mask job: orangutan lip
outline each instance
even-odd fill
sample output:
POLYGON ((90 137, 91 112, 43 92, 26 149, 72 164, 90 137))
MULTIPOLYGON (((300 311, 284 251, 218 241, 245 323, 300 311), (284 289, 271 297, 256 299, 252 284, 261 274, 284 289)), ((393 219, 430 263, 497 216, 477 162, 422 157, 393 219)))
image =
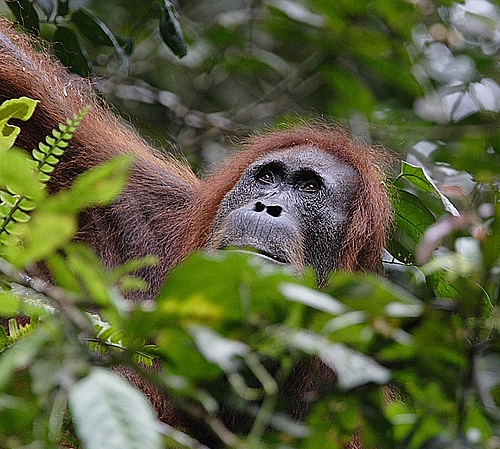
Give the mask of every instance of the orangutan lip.
POLYGON ((226 250, 243 253, 252 254, 270 262, 275 264, 284 265, 290 265, 289 262, 285 261, 277 256, 269 253, 265 252, 252 248, 244 249, 246 248, 232 247, 225 247, 220 249, 226 250))

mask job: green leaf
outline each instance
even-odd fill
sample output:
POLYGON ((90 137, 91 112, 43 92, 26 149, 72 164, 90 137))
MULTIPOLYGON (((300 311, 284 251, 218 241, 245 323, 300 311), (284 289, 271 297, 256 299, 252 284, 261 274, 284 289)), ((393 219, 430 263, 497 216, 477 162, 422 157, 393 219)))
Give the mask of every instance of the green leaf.
POLYGON ((299 284, 287 283, 282 283, 279 288, 281 292, 288 300, 301 303, 312 308, 329 313, 333 315, 337 315, 345 312, 347 309, 344 304, 343 304, 327 294, 299 284))
POLYGON ((331 109, 333 115, 342 115, 346 116, 354 111, 358 111, 370 116, 375 108, 376 100, 369 86, 360 78, 338 66, 332 65, 328 65, 323 70, 324 76, 335 93, 337 98, 332 104, 331 109))
POLYGON ((69 6, 69 0, 58 0, 57 3, 57 15, 60 16, 65 16, 68 14, 69 6))
POLYGON ((53 37, 54 45, 53 43, 54 52, 61 62, 73 72, 83 77, 88 77, 92 72, 92 66, 87 53, 76 34, 70 29, 64 26, 58 25, 53 37))
POLYGON ((94 368, 89 375, 78 382, 69 391, 69 404, 76 431, 86 449, 159 449, 163 447, 160 436, 157 430, 157 422, 147 398, 123 378, 102 368, 94 368))
POLYGON ((373 319, 379 317, 402 318, 415 318, 420 316, 423 311, 423 303, 416 297, 407 291, 395 284, 383 278, 373 275, 365 273, 334 272, 330 277, 327 291, 331 293, 338 298, 351 309, 361 311, 366 315, 373 319))
POLYGON ((185 378, 193 381, 208 380, 213 381, 220 378, 222 372, 220 368, 206 359, 196 348, 193 339, 187 332, 182 329, 173 327, 171 322, 163 323, 163 328, 160 328, 159 334, 156 343, 156 349, 167 361, 168 372, 185 378))
POLYGON ((0 316, 7 317, 11 317, 15 315, 19 308, 19 300, 16 296, 11 290, 6 290, 0 283, 0 316))
POLYGON ((415 166, 404 161, 402 161, 401 172, 400 177, 403 177, 424 193, 431 194, 440 199, 444 207, 444 211, 448 212, 454 216, 458 216, 459 212, 450 200, 446 196, 441 193, 431 178, 427 175, 422 167, 415 166))
POLYGON ((243 358, 250 353, 250 347, 240 341, 225 338, 206 326, 194 325, 188 329, 193 338, 200 352, 204 356, 207 361, 217 364, 224 372, 228 373, 236 371, 239 365, 239 358, 243 358))
POLYGON ((115 39, 112 33, 104 23, 88 11, 82 8, 77 8, 72 14, 71 19, 81 33, 83 35, 96 45, 100 45, 113 46, 115 39))
POLYGON ((0 188, 21 197, 26 197, 37 202, 45 197, 45 192, 42 184, 40 184, 36 175, 31 165, 29 156, 23 151, 13 148, 5 153, 0 153, 0 188))
MULTIPOLYGON (((112 298, 109 285, 108 285, 104 266, 102 262, 98 257, 89 247, 77 243, 73 243, 65 248, 67 260, 67 265, 78 279, 79 283, 83 285, 86 293, 99 305, 104 307, 110 305, 112 298)), ((118 298, 115 305, 120 306, 118 298)), ((122 312, 124 307, 120 307, 122 312)))
POLYGON ((11 148, 20 131, 19 127, 7 124, 10 119, 19 119, 25 121, 31 117, 38 102, 26 97, 20 97, 22 98, 7 100, 0 105, 0 155, 7 150, 11 148))
POLYGON ((32 2, 28 0, 17 0, 13 1, 6 1, 7 6, 9 7, 16 18, 22 26, 26 30, 37 35, 39 34, 40 28, 39 19, 38 14, 32 2))
POLYGON ((394 230, 388 245, 390 252, 398 259, 406 263, 414 263, 414 257, 417 245, 422 237, 426 229, 436 221, 433 214, 429 210, 417 196, 409 192, 400 189, 394 197, 394 205, 396 214, 394 230))
POLYGON ((386 384, 391 378, 391 371, 377 363, 374 359, 338 343, 332 343, 325 338, 319 335, 304 331, 290 331, 281 327, 276 331, 276 336, 285 343, 308 354, 318 356, 324 363, 335 371, 337 381, 340 388, 348 390, 371 382, 379 384, 386 384))
POLYGON ((0 374, 0 391, 4 390, 6 386, 10 381, 15 371, 19 369, 24 369, 32 363, 36 358, 41 348, 46 344, 50 337, 48 333, 40 329, 37 329, 25 338, 21 339, 4 353, 1 353, 0 374))
POLYGON ((72 13, 71 19, 81 33, 95 45, 112 46, 122 62, 128 71, 130 67, 130 62, 122 46, 106 24, 96 17, 90 12, 82 8, 79 8, 72 13))
POLYGON ((75 213, 87 207, 94 206, 101 206, 106 205, 113 201, 121 192, 126 184, 133 157, 132 155, 123 155, 115 158, 78 176, 69 190, 61 191, 50 197, 40 206, 40 210, 48 212, 54 212, 75 213))
POLYGON ((193 324, 204 324, 216 329, 229 327, 258 316, 259 320, 282 321, 289 312, 290 303, 284 299, 278 288, 281 282, 294 280, 291 273, 261 260, 258 256, 234 251, 225 251, 214 254, 193 254, 170 274, 157 299, 158 312, 155 317, 160 320, 174 320, 180 323, 193 324))
POLYGON ((9 235, 5 240, 5 244, 2 248, 2 255, 13 264, 19 267, 42 260, 56 250, 60 248, 71 240, 77 231, 77 221, 75 216, 57 213, 48 213, 37 210, 28 222, 18 226, 16 230, 16 234, 9 235))
POLYGON ((165 0, 165 7, 162 11, 159 28, 160 30, 160 34, 163 40, 176 56, 180 58, 184 57, 187 54, 187 50, 181 26, 178 20, 178 16, 172 4, 169 0, 165 0))

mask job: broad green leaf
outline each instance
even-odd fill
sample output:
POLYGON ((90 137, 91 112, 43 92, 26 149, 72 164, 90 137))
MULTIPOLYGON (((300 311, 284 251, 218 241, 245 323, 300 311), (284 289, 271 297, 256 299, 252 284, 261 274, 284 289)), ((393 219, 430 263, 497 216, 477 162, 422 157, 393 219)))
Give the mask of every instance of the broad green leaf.
POLYGON ((350 308, 354 310, 361 311, 369 317, 412 318, 419 317, 423 311, 423 303, 416 297, 402 288, 381 277, 364 273, 335 272, 331 276, 328 284, 327 291, 330 292, 350 308))
POLYGON ((278 338, 283 340, 288 345, 309 354, 317 356, 328 366, 334 370, 338 384, 343 389, 351 389, 371 382, 379 384, 386 384, 391 378, 391 371, 379 364, 372 358, 338 343, 332 343, 325 338, 319 335, 304 331, 294 331, 286 330, 282 327, 275 331, 278 338))
MULTIPOLYGON (((112 296, 110 286, 107 281, 106 271, 102 262, 94 252, 88 247, 82 244, 77 243, 73 243, 65 247, 67 262, 67 266, 83 286, 86 293, 100 306, 104 307, 109 306, 112 301, 112 296)), ((116 305, 120 308, 120 312, 123 312, 124 307, 120 304, 117 298, 116 305)))
POLYGON ((89 375, 79 381, 70 389, 69 396, 70 409, 77 434, 82 441, 86 449, 159 449, 163 447, 161 441, 160 435, 157 430, 157 422, 147 398, 123 378, 111 372, 101 368, 94 368, 89 375))
POLYGON ((82 8, 78 8, 72 13, 71 18, 72 21, 76 26, 82 35, 89 39, 93 44, 100 45, 113 46, 115 40, 113 34, 105 24, 91 13, 89 11, 82 8))
POLYGON ((394 205, 396 214, 394 231, 389 241, 389 249, 392 255, 398 259, 406 263, 413 263, 417 245, 422 237, 426 229, 435 222, 434 216, 418 197, 404 190, 398 190, 394 200, 394 205))
POLYGON ((444 210, 455 216, 459 216, 459 212, 450 200, 446 196, 441 193, 431 178, 426 173, 422 167, 415 166, 404 161, 402 161, 401 172, 400 176, 403 177, 424 193, 433 195, 440 199, 444 207, 444 210))
POLYGON ((166 359, 165 366, 168 372, 192 381, 213 381, 220 378, 222 374, 221 368, 207 359, 197 348, 192 336, 182 329, 179 329, 175 322, 166 322, 158 330, 158 337, 156 341, 156 351, 166 359))
POLYGON ((18 195, 22 197, 26 197, 35 201, 39 201, 46 196, 43 186, 39 181, 30 163, 29 155, 22 151, 13 148, 4 153, 0 153, 0 189, 8 191, 12 194, 18 195))
POLYGON ((190 327, 189 331, 193 338, 199 350, 208 361, 217 364, 224 372, 228 373, 236 371, 239 365, 239 358, 243 358, 250 352, 250 348, 243 342, 222 337, 211 329, 205 326, 194 325, 190 327))
POLYGON ((336 93, 337 99, 332 104, 330 108, 333 115, 346 115, 354 111, 358 111, 367 115, 371 115, 375 107, 376 102, 373 93, 367 84, 360 78, 338 66, 332 65, 327 65, 323 70, 323 74, 331 88, 336 93))
POLYGON ((331 314, 336 315, 346 312, 347 310, 346 306, 329 295, 299 284, 287 283, 282 283, 279 288, 281 292, 288 300, 301 303, 308 306, 331 314))
POLYGON ((281 322, 289 313, 290 303, 285 300, 278 287, 281 282, 294 280, 293 276, 286 270, 263 261, 256 255, 234 251, 225 251, 206 255, 202 253, 192 255, 170 274, 157 299, 158 310, 157 319, 173 320, 186 324, 204 324, 221 331, 242 322, 257 319, 272 322, 281 322))
POLYGON ((24 224, 18 226, 16 230, 16 234, 12 234, 5 240, 5 244, 2 248, 2 255, 12 263, 19 267, 42 260, 71 240, 75 234, 77 229, 77 221, 75 216, 57 213, 48 213, 38 210, 33 215, 31 220, 24 224))
POLYGON ((41 348, 46 344, 50 337, 48 333, 39 328, 26 337, 20 340, 6 351, 0 354, 1 358, 0 369, 0 391, 3 391, 12 378, 12 377, 16 370, 21 369, 26 369, 36 358, 41 348))
POLYGON ((7 150, 11 148, 20 131, 19 127, 13 125, 9 125, 8 122, 11 119, 19 119, 25 121, 31 117, 38 102, 26 97, 20 97, 22 98, 7 100, 0 105, 0 155, 7 150))
POLYGON ((117 157, 78 176, 69 190, 61 191, 50 197, 40 206, 40 210, 48 212, 65 213, 70 213, 72 214, 91 206, 103 206, 108 204, 114 200, 122 191, 127 181, 132 159, 132 155, 126 155, 117 157))
POLYGON ((267 5, 280 11, 291 19, 303 24, 321 28, 325 27, 326 21, 323 16, 314 13, 305 6, 304 4, 290 0, 272 0, 266 3, 267 5))
POLYGON ((11 290, 6 290, 0 283, 0 316, 7 317, 11 317, 15 315, 19 308, 19 300, 11 290))

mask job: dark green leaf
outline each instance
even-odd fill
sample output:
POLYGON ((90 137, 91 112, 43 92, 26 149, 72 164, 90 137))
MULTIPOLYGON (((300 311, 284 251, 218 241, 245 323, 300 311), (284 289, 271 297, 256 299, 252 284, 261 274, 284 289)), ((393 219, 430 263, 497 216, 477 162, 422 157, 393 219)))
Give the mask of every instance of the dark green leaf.
POLYGON ((184 57, 187 53, 187 50, 181 26, 178 20, 176 11, 169 0, 165 0, 165 7, 162 11, 160 22, 160 33, 163 40, 176 56, 180 58, 184 57))
POLYGON ((401 189, 397 191, 394 200, 394 205, 396 214, 395 221, 395 227, 389 242, 389 249, 392 255, 398 259, 406 263, 413 263, 417 245, 422 237, 426 229, 435 222, 434 216, 416 195, 401 189))
POLYGON ((359 352, 350 349, 343 345, 330 342, 322 336, 303 331, 287 330, 281 327, 276 331, 276 336, 283 341, 283 343, 312 355, 319 356, 324 363, 335 371, 339 386, 343 389, 351 389, 372 382, 380 384, 385 384, 390 380, 391 374, 388 369, 380 365, 373 359, 359 352))
POLYGON ((62 26, 57 26, 53 39, 54 52, 64 65, 67 67, 73 72, 81 76, 86 77, 92 73, 92 67, 87 53, 76 34, 69 28, 62 26))
POLYGON ((440 199, 444 207, 443 214, 447 212, 455 216, 459 215, 458 211, 451 201, 446 196, 442 194, 429 176, 425 172, 422 167, 414 166, 402 160, 401 172, 400 176, 406 179, 421 191, 426 194, 430 194, 440 199))
POLYGON ((38 14, 36 10, 31 1, 27 0, 7 0, 6 2, 8 7, 10 8, 18 22, 28 31, 37 35, 38 35, 40 31, 40 27, 38 14))
POLYGON ((88 11, 82 8, 79 8, 72 13, 71 18, 72 21, 76 26, 82 35, 83 35, 96 45, 100 45, 113 46, 115 39, 108 27, 100 20, 88 11))
POLYGON ((134 39, 130 37, 126 36, 117 36, 119 35, 115 36, 118 43, 123 49, 123 50, 127 56, 129 56, 133 53, 134 47, 134 39))
POLYGON ((104 22, 103 22, 87 10, 82 8, 80 8, 72 13, 72 21, 76 26, 80 32, 84 36, 96 45, 112 46, 122 62, 128 71, 130 62, 124 50, 114 35, 104 22))
POLYGON ((63 16, 63 17, 67 15, 69 10, 69 0, 58 0, 57 3, 57 15, 59 16, 63 16))

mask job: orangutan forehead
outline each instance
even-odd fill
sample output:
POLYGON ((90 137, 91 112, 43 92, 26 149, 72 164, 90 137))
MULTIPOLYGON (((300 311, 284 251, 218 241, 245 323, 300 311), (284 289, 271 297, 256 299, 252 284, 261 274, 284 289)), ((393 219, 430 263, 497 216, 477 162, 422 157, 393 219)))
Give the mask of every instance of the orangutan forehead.
POLYGON ((357 178, 357 172, 351 165, 332 154, 321 149, 315 146, 299 146, 291 148, 276 150, 259 159, 256 163, 259 165, 276 161, 283 163, 287 163, 298 168, 306 168, 333 173, 339 173, 357 178))

